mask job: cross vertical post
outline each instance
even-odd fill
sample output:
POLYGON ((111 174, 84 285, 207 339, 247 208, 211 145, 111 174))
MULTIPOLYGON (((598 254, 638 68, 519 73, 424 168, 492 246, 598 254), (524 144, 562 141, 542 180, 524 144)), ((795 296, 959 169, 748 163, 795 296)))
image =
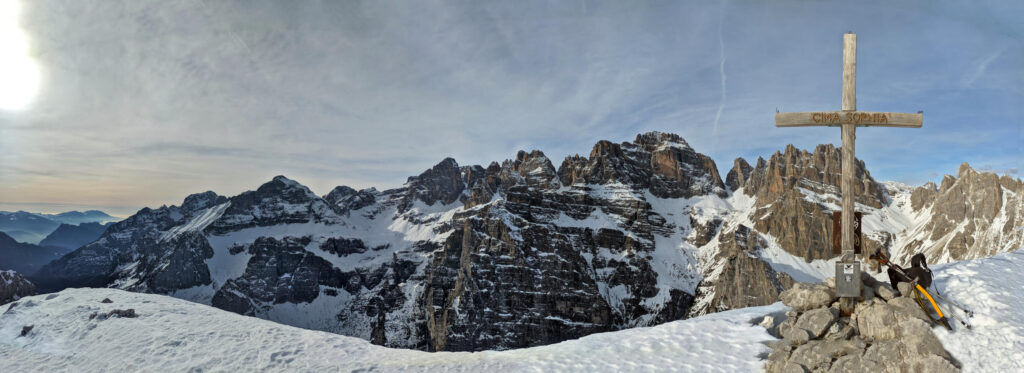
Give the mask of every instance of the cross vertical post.
POLYGON ((818 126, 841 127, 842 141, 841 164, 842 172, 840 189, 842 193, 840 227, 839 232, 832 232, 840 235, 841 256, 836 266, 836 289, 840 299, 840 308, 846 314, 852 311, 855 300, 861 296, 860 264, 857 260, 855 248, 862 245, 855 233, 855 192, 856 166, 855 149, 856 127, 880 126, 889 127, 920 128, 923 122, 923 113, 869 112, 856 110, 856 34, 848 33, 844 35, 843 60, 843 83, 841 111, 833 111, 775 113, 775 127, 791 127, 818 126))
MULTIPOLYGON (((855 261, 854 240, 854 228, 853 224, 855 204, 854 192, 855 164, 855 139, 856 123, 845 123, 841 125, 842 137, 841 165, 842 169, 841 186, 842 199, 841 204, 842 211, 851 213, 844 213, 841 217, 841 234, 842 262, 851 262, 855 261)), ((848 33, 844 35, 843 64, 843 86, 841 111, 846 112, 852 112, 856 110, 856 34, 848 33)))

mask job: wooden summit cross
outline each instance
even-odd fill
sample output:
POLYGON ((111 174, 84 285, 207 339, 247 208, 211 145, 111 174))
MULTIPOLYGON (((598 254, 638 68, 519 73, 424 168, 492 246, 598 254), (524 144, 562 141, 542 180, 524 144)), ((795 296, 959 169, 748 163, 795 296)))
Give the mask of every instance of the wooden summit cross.
MULTIPOLYGON (((854 212, 855 146, 855 128, 872 126, 918 128, 922 127, 923 119, 922 111, 917 113, 869 112, 856 110, 856 34, 848 33, 844 35, 843 62, 843 87, 841 111, 775 113, 775 127, 830 126, 840 126, 842 134, 842 178, 841 182, 842 208, 843 213, 841 217, 841 237, 842 257, 836 267, 837 294, 842 298, 841 304, 846 312, 853 306, 853 299, 860 296, 860 281, 859 277, 860 267, 857 263, 854 251, 854 212), (840 266, 845 265, 856 266, 855 295, 852 288, 840 289, 840 266)), ((844 267, 848 272, 851 267, 844 267)))

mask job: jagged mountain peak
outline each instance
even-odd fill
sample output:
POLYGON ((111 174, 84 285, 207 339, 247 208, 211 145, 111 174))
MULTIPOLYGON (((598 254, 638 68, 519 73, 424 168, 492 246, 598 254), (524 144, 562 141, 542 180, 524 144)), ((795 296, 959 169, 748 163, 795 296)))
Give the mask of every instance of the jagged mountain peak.
POLYGON ((563 185, 586 184, 611 184, 620 183, 640 189, 647 189, 660 198, 673 198, 712 194, 724 197, 727 193, 714 161, 708 156, 698 153, 693 149, 678 135, 656 132, 650 132, 638 135, 635 142, 614 143, 606 140, 598 141, 594 146, 588 159, 577 155, 565 158, 557 172, 563 185))
POLYGON ((502 169, 510 173, 514 172, 522 178, 522 182, 532 186, 556 187, 560 184, 557 176, 557 172, 549 158, 545 156, 543 152, 539 150, 533 150, 529 152, 522 150, 518 151, 514 160, 507 160, 501 165, 502 169))
POLYGON ((193 212, 225 202, 227 197, 219 195, 212 191, 207 191, 205 192, 192 194, 185 198, 180 208, 187 213, 193 212))
POLYGON ((406 186, 408 192, 398 209, 405 211, 416 199, 432 207, 436 202, 446 205, 459 201, 469 185, 473 184, 468 179, 481 178, 484 170, 481 166, 460 167, 456 160, 450 157, 446 157, 436 165, 416 176, 412 176, 407 179, 406 186))
POLYGON ((426 170, 417 176, 412 176, 407 179, 411 181, 415 178, 421 179, 436 174, 441 174, 448 173, 459 170, 459 164, 454 158, 450 157, 446 157, 436 164, 430 168, 426 170))
POLYGON ((645 146, 676 146, 686 148, 691 148, 690 146, 680 135, 672 133, 667 133, 655 131, 643 133, 637 135, 634 141, 635 144, 645 146))
POLYGON ((271 181, 269 181, 260 186, 257 190, 258 193, 264 193, 268 191, 281 190, 296 190, 304 192, 308 196, 314 198, 316 197, 308 187, 292 179, 290 179, 282 175, 275 176, 271 181))
POLYGON ((726 183, 730 190, 731 191, 735 191, 745 185, 748 178, 753 170, 753 168, 743 157, 734 159, 734 165, 727 174, 726 183))
POLYGON ((357 193, 355 189, 347 186, 341 185, 343 186, 337 186, 326 195, 322 197, 330 203, 332 203, 340 199, 357 193))
POLYGON ((367 188, 358 191, 348 186, 337 186, 329 193, 322 198, 329 204, 337 208, 339 213, 344 214, 353 210, 357 210, 370 205, 376 202, 377 189, 373 188, 367 188))
POLYGON ((961 178, 972 172, 976 172, 969 164, 968 162, 963 162, 959 167, 958 171, 957 178, 961 178))
MULTIPOLYGON (((841 148, 830 144, 821 144, 816 146, 813 153, 790 144, 782 151, 777 151, 766 161, 760 158, 744 185, 744 194, 761 197, 758 202, 766 204, 776 200, 784 194, 801 188, 810 192, 841 198, 842 163, 841 148)), ((856 171, 856 181, 854 187, 856 202, 874 207, 880 207, 887 203, 884 188, 871 176, 862 160, 855 159, 856 171)))

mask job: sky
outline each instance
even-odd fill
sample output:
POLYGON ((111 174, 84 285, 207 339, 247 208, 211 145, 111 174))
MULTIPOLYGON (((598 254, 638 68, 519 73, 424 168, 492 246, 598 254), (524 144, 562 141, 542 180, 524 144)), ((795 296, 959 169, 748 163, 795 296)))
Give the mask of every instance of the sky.
POLYGON ((1024 4, 1018 1, 793 1, 336 1, 0 1, 0 80, 15 82, 0 91, 0 208, 50 212, 95 207, 123 217, 142 207, 178 204, 189 194, 209 190, 228 196, 254 189, 276 175, 285 175, 324 195, 335 186, 394 188, 448 156, 465 166, 513 158, 517 150, 541 149, 557 167, 565 156, 588 153, 598 140, 630 141, 639 133, 653 130, 680 134, 699 152, 712 156, 724 176, 737 156, 753 162, 791 144, 808 150, 821 143, 841 144, 839 128, 774 128, 774 111, 839 110, 841 100, 842 34, 851 31, 858 34, 857 106, 864 111, 925 112, 921 129, 863 128, 857 130, 856 153, 875 178, 917 185, 955 173, 962 161, 980 169, 1021 178, 1024 154, 1024 4))

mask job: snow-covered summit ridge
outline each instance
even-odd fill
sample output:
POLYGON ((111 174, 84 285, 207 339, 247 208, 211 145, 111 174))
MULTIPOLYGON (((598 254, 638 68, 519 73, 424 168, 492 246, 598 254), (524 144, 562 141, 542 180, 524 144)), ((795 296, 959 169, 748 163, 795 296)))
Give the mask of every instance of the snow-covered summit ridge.
POLYGON ((168 371, 216 370, 225 371, 365 370, 383 372, 434 371, 471 372, 558 371, 756 371, 762 363, 757 356, 768 350, 761 342, 771 338, 763 328, 749 322, 766 314, 782 312, 785 308, 780 304, 721 313, 657 326, 593 335, 552 345, 510 351, 456 352, 431 353, 375 346, 365 340, 287 326, 234 314, 213 308, 160 295, 133 293, 110 289, 68 289, 58 293, 24 298, 0 316, 0 371, 51 371, 74 365, 78 371, 143 371, 153 369, 168 371), (127 308, 134 309, 138 317, 98 319, 89 316, 127 308), (22 337, 23 326, 34 326, 22 337))

